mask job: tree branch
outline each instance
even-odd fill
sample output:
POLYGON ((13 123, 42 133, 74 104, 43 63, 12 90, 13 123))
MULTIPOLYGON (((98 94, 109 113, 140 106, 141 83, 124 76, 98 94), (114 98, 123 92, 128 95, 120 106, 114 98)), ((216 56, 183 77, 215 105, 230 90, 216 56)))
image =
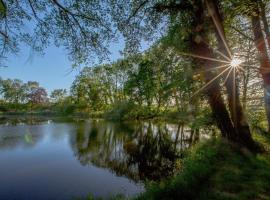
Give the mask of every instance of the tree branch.
POLYGON ((183 1, 182 1, 178 3, 175 2, 167 4, 157 3, 153 8, 158 12, 165 12, 163 11, 175 12, 183 10, 187 10, 192 9, 193 6, 188 2, 185 0, 183 1))
POLYGON ((253 42, 255 41, 253 38, 244 33, 243 32, 232 25, 230 25, 233 30, 234 30, 241 35, 247 39, 253 42))
POLYGON ((127 20, 128 23, 132 17, 133 18, 139 11, 148 1, 149 3, 149 0, 146 0, 142 2, 135 10, 129 17, 127 20))

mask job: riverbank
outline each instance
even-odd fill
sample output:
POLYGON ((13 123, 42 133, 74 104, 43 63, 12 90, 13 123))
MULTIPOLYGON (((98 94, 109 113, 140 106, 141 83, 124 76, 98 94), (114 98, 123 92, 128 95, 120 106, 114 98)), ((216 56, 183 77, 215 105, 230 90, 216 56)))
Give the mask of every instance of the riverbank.
POLYGON ((225 200, 223 199, 238 200, 259 199, 261 200, 270 199, 270 136, 255 135, 255 139, 265 148, 266 152, 261 154, 254 155, 245 149, 240 149, 232 144, 220 139, 214 139, 198 146, 191 150, 189 154, 182 164, 183 166, 179 174, 169 180, 156 184, 152 184, 148 186, 146 192, 136 198, 137 200, 150 199, 196 199, 203 200, 216 199, 225 200))
POLYGON ((143 108, 140 109, 135 111, 129 110, 124 110, 121 112, 119 111, 115 112, 114 110, 106 111, 87 112, 81 111, 69 113, 68 114, 64 112, 47 110, 41 111, 18 111, 4 112, 0 112, 0 118, 7 117, 29 117, 33 116, 40 117, 77 117, 97 119, 105 119, 109 121, 121 122, 125 122, 137 120, 151 120, 159 122, 164 122, 169 121, 173 123, 180 123, 187 124, 192 121, 198 123, 197 125, 200 127, 204 125, 212 125, 210 114, 209 116, 203 113, 196 117, 196 122, 193 117, 188 113, 181 113, 173 109, 165 111, 159 111, 152 109, 148 110, 143 108))

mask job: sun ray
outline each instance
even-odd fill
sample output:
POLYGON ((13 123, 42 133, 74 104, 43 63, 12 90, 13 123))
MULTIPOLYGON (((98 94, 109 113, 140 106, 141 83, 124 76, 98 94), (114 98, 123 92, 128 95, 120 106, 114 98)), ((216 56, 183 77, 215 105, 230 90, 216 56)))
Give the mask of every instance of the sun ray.
POLYGON ((244 62, 242 60, 236 57, 233 57, 230 63, 231 66, 236 68, 242 64, 244 62))
POLYGON ((197 95, 197 94, 203 90, 216 80, 218 78, 222 75, 228 70, 231 68, 227 68, 225 69, 219 74, 207 83, 201 88, 194 93, 191 97, 192 98, 197 95))
POLYGON ((206 71, 210 71, 220 69, 226 67, 230 66, 228 65, 230 64, 226 64, 224 65, 220 65, 222 66, 215 67, 208 69, 204 70, 206 71))
POLYGON ((231 72, 232 72, 233 68, 231 67, 225 79, 224 78, 224 83, 225 85, 227 81, 231 72))
POLYGON ((215 18, 214 13, 214 12, 208 2, 207 0, 206 2, 207 8, 210 15, 211 15, 211 19, 212 18, 217 30, 224 45, 228 54, 230 57, 231 58, 232 58, 232 54, 229 48, 223 33, 223 31, 217 19, 215 18))
POLYGON ((187 53, 181 52, 177 52, 180 54, 186 56, 195 57, 193 58, 198 58, 206 60, 214 61, 223 63, 230 64, 230 62, 228 61, 221 60, 213 58, 202 56, 194 54, 187 53))
POLYGON ((221 52, 218 50, 213 50, 215 51, 224 58, 229 61, 230 61, 230 58, 226 56, 221 52))
POLYGON ((237 116, 235 110, 236 112, 236 75, 235 71, 236 69, 234 66, 233 71, 233 103, 232 101, 233 105, 233 115, 232 113, 234 121, 236 121, 237 116))
POLYGON ((219 50, 215 49, 210 45, 206 42, 204 41, 205 44, 209 47, 215 52, 217 53, 229 62, 230 62, 231 59, 221 52, 219 50))
POLYGON ((244 68, 240 66, 238 66, 238 70, 242 70, 240 71, 245 72, 244 68))

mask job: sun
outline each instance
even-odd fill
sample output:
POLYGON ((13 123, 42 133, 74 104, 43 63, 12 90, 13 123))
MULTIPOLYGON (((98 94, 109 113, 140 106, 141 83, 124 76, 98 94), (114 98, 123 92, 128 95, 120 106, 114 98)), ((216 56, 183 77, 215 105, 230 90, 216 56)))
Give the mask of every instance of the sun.
POLYGON ((242 63, 243 61, 241 59, 237 58, 232 58, 231 63, 230 61, 230 66, 235 68, 239 67, 242 63))

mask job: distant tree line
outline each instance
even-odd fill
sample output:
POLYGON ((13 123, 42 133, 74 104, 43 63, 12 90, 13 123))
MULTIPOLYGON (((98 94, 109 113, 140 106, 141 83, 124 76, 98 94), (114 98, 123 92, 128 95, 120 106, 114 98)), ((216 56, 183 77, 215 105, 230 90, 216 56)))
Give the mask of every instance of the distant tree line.
POLYGON ((47 93, 46 89, 40 86, 38 82, 34 81, 29 81, 26 83, 18 79, 0 79, 0 92, 2 97, 6 102, 11 103, 28 103, 37 104, 44 103, 48 101, 47 93))
POLYGON ((14 110, 19 111, 23 109, 32 110, 36 106, 48 106, 49 104, 58 103, 62 102, 67 95, 66 89, 56 89, 52 91, 50 96, 48 96, 47 90, 43 87, 36 81, 32 81, 24 82, 18 79, 4 79, 0 78, 0 85, 1 105, 1 109, 5 111, 14 110), (24 105, 24 107, 21 106, 24 105))

